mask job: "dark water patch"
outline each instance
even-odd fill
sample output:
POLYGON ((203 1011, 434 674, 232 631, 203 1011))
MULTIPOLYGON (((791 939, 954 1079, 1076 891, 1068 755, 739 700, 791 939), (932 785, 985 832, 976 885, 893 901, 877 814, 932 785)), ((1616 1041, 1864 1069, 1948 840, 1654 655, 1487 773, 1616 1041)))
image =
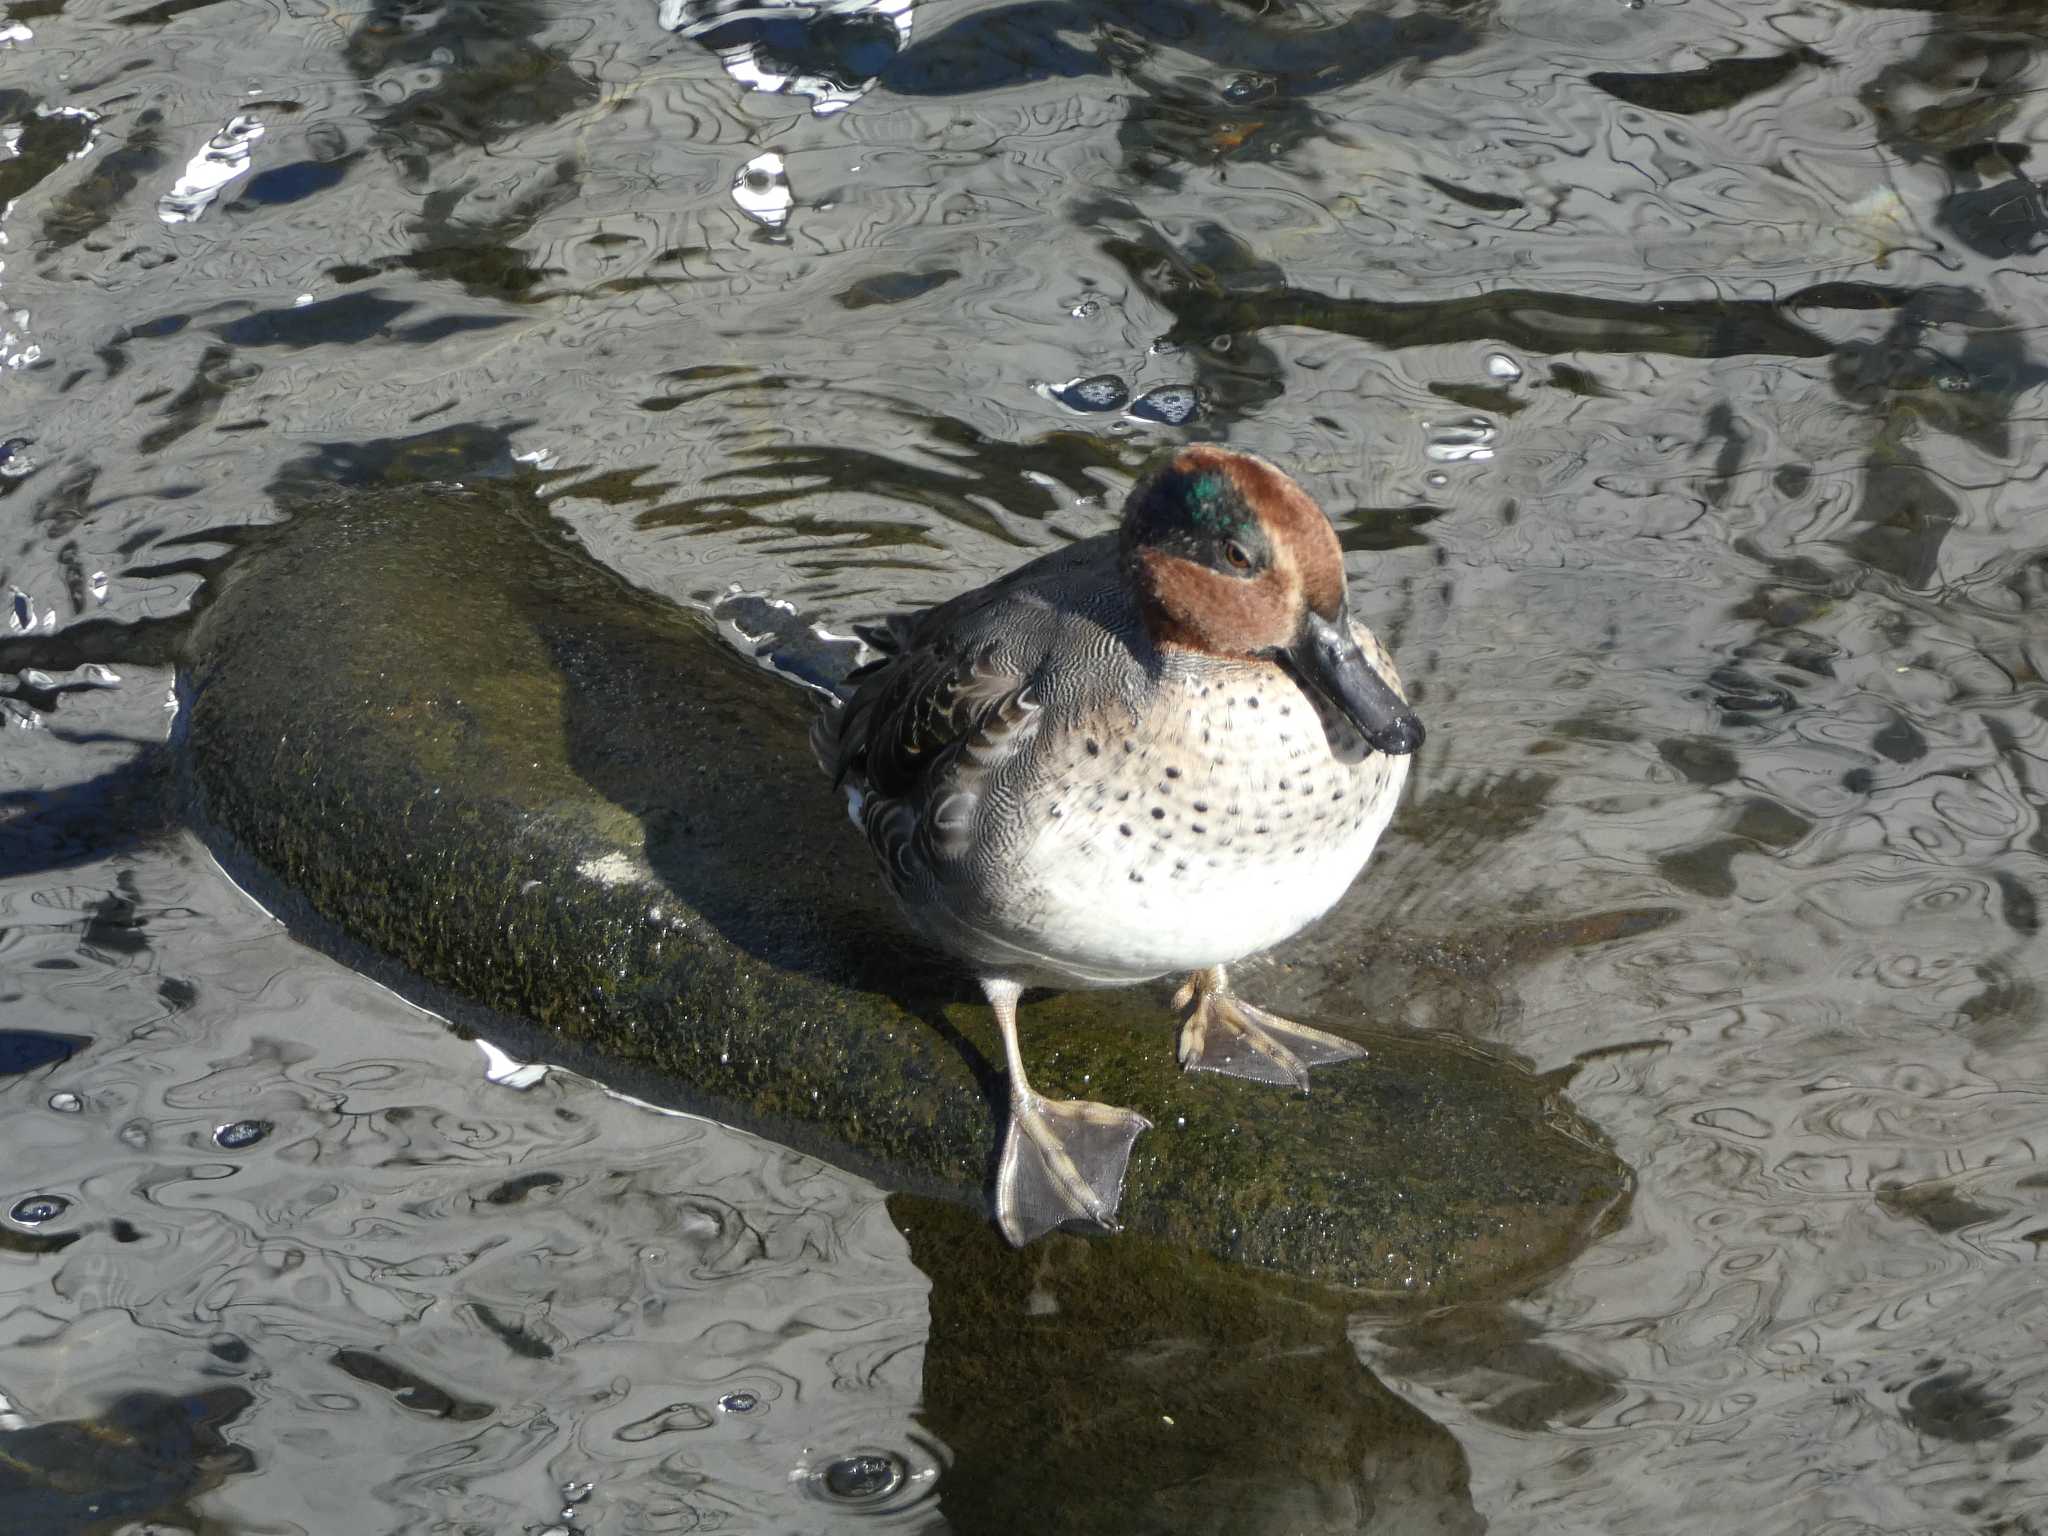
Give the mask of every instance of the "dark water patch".
POLYGON ((1440 506, 1417 505, 1402 507, 1363 508, 1337 517, 1340 546, 1347 552, 1382 552, 1427 546, 1431 539, 1421 530, 1445 515, 1447 509, 1440 506))
POLYGON ((564 1182, 559 1174, 543 1171, 536 1171, 499 1183, 481 1197, 486 1205, 507 1206, 519 1204, 535 1193, 559 1188, 564 1182))
POLYGON ((854 310, 909 302, 958 279, 961 274, 957 269, 943 268, 931 271, 884 274, 861 279, 838 294, 838 303, 845 309, 854 310))
POLYGON ((479 1301, 471 1306, 471 1313, 515 1355, 532 1360, 550 1360, 556 1358, 556 1351, 550 1343, 537 1335, 526 1323, 501 1318, 494 1309, 479 1301))
POLYGON ((1831 61, 1809 47, 1769 56, 1723 58, 1695 70, 1660 73, 1596 72, 1588 76, 1588 84, 1640 109, 1684 115, 1728 110, 1750 97, 1773 91, 1803 68, 1827 69, 1831 61))
POLYGON ((346 175, 347 165, 340 161, 303 160, 253 175, 243 186, 236 201, 269 206, 293 203, 329 190, 339 185, 346 175))
MULTIPOLYGON (((2042 18, 2037 10, 2024 11, 2025 20, 2034 24, 2034 35, 2003 23, 2016 17, 1999 15, 1994 0, 1985 7, 1970 6, 1969 24, 1933 28, 1920 38, 1914 55, 1884 64, 1859 93, 1888 144, 1909 156, 1939 153, 1998 138, 2002 130, 2016 119, 2029 88, 2030 75, 2048 38, 2039 31, 2042 18)), ((1941 10, 1937 4, 1911 8, 1941 10)))
POLYGON ((399 1405, 430 1418, 469 1422, 490 1418, 495 1410, 488 1404, 464 1400, 372 1351, 351 1348, 338 1350, 329 1357, 332 1364, 354 1378, 389 1393, 399 1405))
POLYGON ((1485 1422, 1521 1435, 1584 1426, 1623 1399, 1618 1382, 1559 1352, 1525 1319, 1490 1308, 1454 1310, 1387 1330, 1374 1337, 1370 1360, 1406 1376, 1425 1374, 1439 1390, 1462 1391, 1473 1387, 1482 1403, 1478 1414, 1485 1422))
POLYGON ((124 13, 112 18, 117 25, 140 27, 159 27, 188 14, 211 8, 223 0, 160 0, 159 4, 124 13))
POLYGON ((22 91, 0 91, 0 121, 10 122, 10 156, 0 162, 0 207, 26 196, 70 157, 83 149, 92 133, 92 121, 83 113, 40 110, 44 105, 22 91))
POLYGON ((376 145, 382 152, 424 171, 437 156, 459 147, 488 146, 511 134, 556 120, 593 104, 598 92, 589 70, 536 38, 553 20, 547 9, 528 0, 462 0, 422 13, 408 0, 378 0, 350 35, 342 56, 349 69, 366 82, 389 71, 419 70, 427 84, 376 111, 376 145))
MULTIPOLYGON (((44 790, 0 792, 0 877, 20 877, 67 868, 103 855, 110 848, 144 846, 175 821, 173 774, 167 755, 148 742, 124 742, 134 753, 131 759, 93 778, 44 790)), ((111 625, 103 636, 112 655, 124 648, 121 635, 111 625)), ((55 645, 68 656, 78 653, 69 634, 55 645)))
POLYGON ((1969 1367, 1943 1368, 1944 1361, 1932 1360, 1923 1363, 1922 1369, 1932 1373, 1906 1387, 1900 1414, 1915 1431, 1955 1443, 1971 1444, 2006 1436, 2013 1430, 2012 1403, 1989 1382, 1977 1379, 1969 1367))
POLYGON ((1741 801, 1726 835, 1685 850, 1662 855, 1659 870, 1675 885, 1705 897, 1724 900, 1738 889, 1733 860, 1747 853, 1788 849, 1812 833, 1814 823, 1791 807, 1763 797, 1751 796, 1741 801))
POLYGON ((1864 482, 1864 494, 1855 519, 1861 526, 1846 540, 1845 550, 1860 563, 1892 577, 1908 588, 1923 590, 1934 584, 1940 571, 1943 544, 1965 515, 1958 499, 1916 459, 1902 452, 1893 462, 1871 464, 1864 482))
POLYGON ((261 311, 215 327, 222 339, 236 347, 284 346, 295 350, 325 344, 345 345, 396 333, 395 321, 415 308, 414 302, 387 298, 373 291, 288 308, 261 311))
POLYGON ((1668 738, 1658 744, 1659 756, 1670 766, 1690 782, 1706 788, 1725 783, 1736 777, 1739 770, 1736 755, 1727 744, 1708 738, 1668 738))
POLYGON ((906 517, 837 517, 811 508, 827 492, 857 492, 924 509, 953 524, 1021 549, 1031 547, 1024 530, 1046 521, 1063 506, 1054 488, 1094 494, 1099 488, 1089 471, 1131 468, 1141 455, 1129 446, 1087 433, 1053 433, 1023 444, 994 441, 959 421, 929 420, 936 462, 910 463, 886 454, 855 448, 765 446, 739 450, 732 468, 708 478, 696 494, 664 501, 638 514, 639 527, 651 530, 670 527, 791 528, 809 533, 850 535, 875 546, 931 544, 931 533, 906 517))
POLYGON ((121 1396, 94 1418, 0 1430, 0 1499, 20 1529, 94 1536, 158 1521, 188 1529, 203 1529, 205 1524, 187 1502, 228 1478, 252 1471, 256 1462, 245 1448, 228 1442, 223 1431, 246 1412, 254 1400, 245 1388, 222 1386, 177 1397, 147 1390, 121 1396))
POLYGON ((1335 26, 1294 26, 1282 11, 1265 16, 1230 6, 1207 6, 1191 0, 1146 0, 1134 5, 1108 5, 1096 0, 1030 0, 980 11, 910 45, 883 71, 882 84, 896 94, 951 96, 997 90, 1050 79, 1122 73, 1141 75, 1154 52, 1166 49, 1192 54, 1239 76, 1251 74, 1273 83, 1273 89, 1303 94, 1338 89, 1402 62, 1445 58, 1472 46, 1473 36, 1457 19, 1423 12, 1397 17, 1362 12, 1335 26), (1069 34, 1090 39, 1093 46, 1071 44, 1069 34))
POLYGON ((1425 174, 1421 178, 1423 182, 1464 205, 1483 212, 1496 213, 1520 211, 1528 205, 1520 198, 1504 194, 1486 192, 1458 186, 1443 179, 1425 174))
POLYGON ((91 1043, 90 1037, 57 1034, 31 1030, 0 1029, 0 1076, 25 1074, 64 1062, 91 1043))
POLYGON ((142 913, 135 898, 138 894, 131 880, 118 893, 109 893, 94 904, 80 934, 82 947, 104 955, 130 957, 146 953, 151 946, 146 932, 153 918, 142 913))
POLYGON ((1891 1213, 1921 1222, 1933 1231, 1945 1235, 1989 1222, 2004 1214, 2001 1209, 1972 1200, 1944 1180, 1917 1185, 1892 1184, 1879 1189, 1876 1203, 1891 1213))
MULTIPOLYGON (((146 106, 124 126, 119 118, 102 125, 102 131, 119 135, 119 142, 88 160, 84 176, 58 193, 42 218, 39 246, 46 257, 91 239, 110 224, 144 183, 156 177, 168 163, 161 109, 146 106)), ((20 17, 23 13, 19 6, 9 6, 10 14, 20 17)))
MULTIPOLYGON (((1175 318, 1167 340, 1195 347, 1221 336, 1247 337, 1273 327, 1306 327, 1350 336, 1389 348, 1492 340, 1533 352, 1604 351, 1706 358, 1764 355, 1802 358, 1831 356, 1837 349, 1794 317, 1806 312, 1893 310, 1914 297, 1907 290, 1860 283, 1818 283, 1788 294, 1781 300, 1670 300, 1649 310, 1636 302, 1563 292, 1507 289, 1443 300, 1388 302, 1344 298, 1284 282, 1250 254, 1250 248, 1222 227, 1206 224, 1185 248, 1156 234, 1109 236, 1102 249, 1175 318)), ((1106 207, 1089 216, 1100 221, 1114 217, 1106 207)))

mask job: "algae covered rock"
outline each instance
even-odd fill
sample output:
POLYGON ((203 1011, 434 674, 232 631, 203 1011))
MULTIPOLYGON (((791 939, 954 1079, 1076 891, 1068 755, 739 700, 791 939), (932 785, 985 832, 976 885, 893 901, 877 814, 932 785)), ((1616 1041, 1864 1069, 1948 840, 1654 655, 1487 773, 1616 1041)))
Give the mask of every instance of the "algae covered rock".
MULTIPOLYGON (((302 931, 465 1022, 485 1022, 505 1044, 575 1066, 640 1096, 703 1112, 826 1157, 893 1188, 982 1205, 1003 1105, 999 1044, 974 987, 903 928, 805 742, 814 701, 722 640, 710 619, 635 589, 587 555, 520 489, 488 484, 373 490, 299 500, 234 563, 195 630, 190 676, 189 770, 199 813, 220 847, 302 931)), ((1153 1120, 1131 1160, 1122 1214, 1130 1231, 1236 1261, 1390 1295, 1449 1296, 1516 1283, 1572 1253, 1625 1195, 1627 1174, 1563 1106, 1550 1083, 1443 1038, 1369 1032, 1360 1019, 1313 1019, 1368 1043, 1368 1059, 1320 1074, 1310 1097, 1177 1069, 1167 985, 1028 1000, 1021 1017, 1040 1091, 1132 1106, 1153 1120)))

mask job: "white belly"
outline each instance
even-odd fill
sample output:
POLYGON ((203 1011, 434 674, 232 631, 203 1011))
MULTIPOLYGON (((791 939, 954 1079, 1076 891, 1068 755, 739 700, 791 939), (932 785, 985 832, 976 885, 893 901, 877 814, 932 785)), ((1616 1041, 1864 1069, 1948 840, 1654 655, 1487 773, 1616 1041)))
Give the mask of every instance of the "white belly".
POLYGON ((1390 819, 1406 775, 1408 759, 1372 753, 1346 722, 1320 709, 1283 677, 1275 687, 1243 692, 1218 709, 1206 695, 1177 715, 1177 727, 1145 743, 1076 733, 1075 750, 1055 754, 1052 794, 1038 799, 1037 826, 1016 856, 1002 903, 975 925, 985 961, 1026 981, 1111 985, 1231 963, 1284 941, 1329 910, 1357 877, 1390 819))

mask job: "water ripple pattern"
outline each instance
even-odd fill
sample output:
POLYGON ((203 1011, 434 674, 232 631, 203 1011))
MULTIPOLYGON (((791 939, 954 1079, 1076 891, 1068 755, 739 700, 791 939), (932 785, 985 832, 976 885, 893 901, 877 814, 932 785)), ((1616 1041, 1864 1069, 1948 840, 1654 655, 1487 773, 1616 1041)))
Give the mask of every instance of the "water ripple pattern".
MULTIPOLYGON (((174 1447, 120 1471, 140 1519, 241 1531, 936 1529, 950 1452, 918 1421, 928 1285, 868 1185, 769 1146, 617 1101, 577 1076, 496 1060, 276 932, 162 811, 181 627, 285 486, 522 474, 598 557, 682 605, 750 593, 839 634, 1110 526, 1135 468, 1162 444, 1222 440, 1284 461, 1334 513, 1360 605, 1398 653, 1432 733, 1375 870, 1262 999, 1462 1034, 1560 1073, 1639 1178, 1620 1229, 1533 1294, 1436 1318, 1354 1318, 1358 1364, 1457 1438, 1459 1528, 1509 1533, 2048 1531, 2048 967, 2040 915, 2048 890, 2048 542, 2039 534, 2048 313, 2048 22, 2032 0, 1368 0, 1252 7, 1221 0, 856 0, 263 8, 73 0, 0 10, 0 1301, 0 1444, 174 1447)), ((1238 1529, 1307 1522, 1281 1500, 1238 1529)))

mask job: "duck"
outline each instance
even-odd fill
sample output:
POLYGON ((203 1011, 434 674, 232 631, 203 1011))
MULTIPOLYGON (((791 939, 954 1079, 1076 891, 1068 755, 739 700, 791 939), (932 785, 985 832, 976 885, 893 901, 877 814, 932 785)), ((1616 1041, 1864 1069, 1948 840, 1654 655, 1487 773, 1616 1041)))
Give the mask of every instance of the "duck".
POLYGON ((1328 515, 1287 472, 1247 452, 1197 443, 1158 456, 1131 485, 1116 530, 1075 541, 934 607, 860 628, 874 652, 817 719, 811 741, 909 926, 972 973, 993 1012, 1005 1058, 1009 1109, 994 1179, 995 1224, 1014 1247, 1069 1224, 1115 1231, 1131 1146, 1151 1122, 1127 1107, 1042 1097, 1031 1087, 1018 1039, 1018 1002, 1026 988, 1108 988, 1177 976, 1180 1065, 1307 1092, 1310 1070, 1364 1055, 1353 1041, 1261 1010, 1235 995, 1227 969, 1285 940, 1326 913, 1356 880, 1389 822, 1424 732, 1386 647, 1352 614, 1342 548, 1328 515))

